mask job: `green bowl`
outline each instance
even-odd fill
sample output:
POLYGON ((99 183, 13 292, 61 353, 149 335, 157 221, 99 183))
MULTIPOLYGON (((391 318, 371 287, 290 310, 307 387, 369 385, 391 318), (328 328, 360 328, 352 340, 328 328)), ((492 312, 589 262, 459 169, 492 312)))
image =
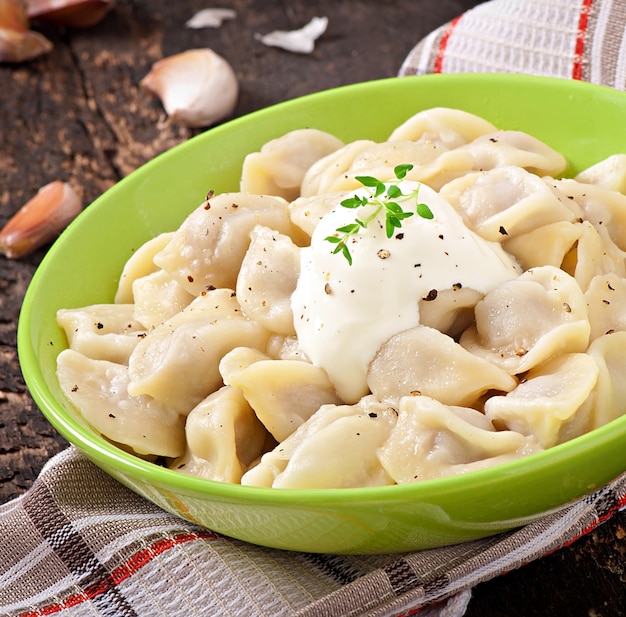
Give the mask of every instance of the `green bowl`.
POLYGON ((568 173, 574 173, 611 154, 626 150, 626 93, 581 82, 516 75, 466 74, 394 78, 347 86, 282 103, 212 129, 163 154, 122 180, 88 207, 59 238, 36 271, 24 301, 18 329, 18 348, 23 373, 31 394, 51 424, 91 460, 123 484, 172 513, 226 535, 268 547, 325 553, 375 553, 405 551, 441 546, 486 536, 525 524, 602 486, 626 469, 626 417, 549 450, 491 468, 458 476, 404 485, 353 489, 286 490, 248 487, 219 483, 177 473, 127 454, 96 434, 81 420, 64 399, 55 376, 56 356, 68 344, 54 317, 57 309, 112 301, 123 264, 143 242, 162 231, 174 229, 203 200, 208 190, 237 190, 243 156, 289 130, 312 126, 335 134, 346 141, 364 138, 383 141, 394 127, 418 111, 435 106, 457 107, 483 116, 500 128, 528 131, 563 153, 568 159, 568 173))

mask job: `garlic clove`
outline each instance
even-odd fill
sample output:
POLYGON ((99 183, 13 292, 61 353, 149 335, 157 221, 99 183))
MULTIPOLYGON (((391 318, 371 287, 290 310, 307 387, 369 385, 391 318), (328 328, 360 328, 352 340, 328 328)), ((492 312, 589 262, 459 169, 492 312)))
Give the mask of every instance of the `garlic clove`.
POLYGON ((29 30, 29 21, 25 3, 21 0, 0 0, 0 62, 17 63, 29 60, 52 50, 52 43, 45 37, 39 33, 29 30))
POLYGON ((230 64, 222 57, 209 48, 189 50, 163 59, 155 63, 150 71, 140 82, 142 88, 153 95, 159 97, 165 110, 172 121, 191 127, 206 127, 221 121, 232 114, 236 106, 239 88, 237 78, 230 64))
POLYGON ((311 53, 314 49, 315 41, 326 31, 328 24, 328 17, 314 17, 311 21, 301 28, 296 30, 288 31, 276 30, 265 35, 255 34, 255 38, 267 46, 271 46, 278 47, 291 52, 304 54, 311 53))
POLYGON ((18 258, 26 255, 55 238, 82 210, 81 200, 70 184, 59 181, 54 181, 40 188, 38 193, 16 212, 0 232, 0 252, 9 258, 18 258))
POLYGON ((192 16, 185 24, 186 27, 194 29, 211 28, 219 28, 222 24, 224 20, 236 18, 236 13, 233 9, 219 8, 207 8, 199 11, 192 16))
POLYGON ((49 23, 59 26, 65 26, 79 28, 85 28, 90 27, 101 21, 114 6, 114 0, 29 0, 28 7, 28 15, 31 19, 49 23))
POLYGON ((26 32, 29 28, 29 21, 27 12, 27 8, 25 0, 0 0, 0 27, 19 32, 26 32))

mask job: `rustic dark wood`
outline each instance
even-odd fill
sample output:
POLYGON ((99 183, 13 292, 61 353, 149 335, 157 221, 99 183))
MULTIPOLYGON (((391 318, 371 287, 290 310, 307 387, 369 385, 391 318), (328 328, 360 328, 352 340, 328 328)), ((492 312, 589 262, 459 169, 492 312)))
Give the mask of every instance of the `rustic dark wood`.
MULTIPOLYGON (((55 44, 52 53, 23 65, 0 65, 0 227, 41 186, 55 179, 71 181, 88 203, 121 178, 151 158, 199 132, 169 124, 159 103, 142 92, 137 85, 156 59, 193 47, 210 47, 230 61, 239 77, 241 89, 236 116, 291 98, 336 86, 395 75, 408 52, 424 35, 479 2, 475 0, 288 0, 226 0, 218 5, 235 8, 238 17, 218 29, 186 30, 184 22, 207 3, 196 0, 172 2, 165 0, 120 0, 112 12, 99 25, 83 30, 37 27, 55 44), (329 28, 311 55, 303 56, 264 46, 254 39, 254 33, 301 27, 315 15, 329 16, 329 28)), ((619 515, 570 547, 495 580, 477 586, 467 617, 554 615, 614 616, 626 614, 625 517, 619 515)), ((19 369, 16 347, 16 327, 21 301, 32 274, 45 253, 45 248, 21 260, 0 259, 0 503, 27 491, 47 459, 67 445, 43 417, 28 394, 19 369)))

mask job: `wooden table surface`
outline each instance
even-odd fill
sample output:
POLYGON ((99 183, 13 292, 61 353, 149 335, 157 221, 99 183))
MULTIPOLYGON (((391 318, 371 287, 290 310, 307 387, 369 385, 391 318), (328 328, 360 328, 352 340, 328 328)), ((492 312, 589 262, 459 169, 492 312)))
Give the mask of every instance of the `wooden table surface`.
MULTIPOLYGON (((82 30, 37 26, 55 45, 51 53, 21 65, 0 65, 0 226, 44 184, 57 179, 72 182, 88 204, 110 186, 149 159, 199 132, 167 124, 161 105, 141 91, 137 84, 157 59, 193 47, 210 47, 228 59, 237 73, 241 87, 236 116, 291 98, 336 86, 395 75, 408 52, 424 35, 479 2, 472 0, 290 0, 225 0, 218 6, 234 8, 238 16, 218 29, 189 30, 183 24, 198 10, 208 5, 200 1, 131 0, 120 1, 98 25, 82 30), (298 55, 262 45, 253 34, 300 27, 319 14, 329 16, 329 27, 311 55, 298 55)), ((592 617, 626 615, 626 515, 620 514, 571 546, 513 572, 477 586, 467 616, 582 615, 592 617)), ((5 502, 27 490, 48 458, 67 446, 34 405, 21 378, 16 352, 16 329, 21 300, 32 275, 45 252, 45 247, 27 257, 12 261, 0 256, 0 501, 5 502)))

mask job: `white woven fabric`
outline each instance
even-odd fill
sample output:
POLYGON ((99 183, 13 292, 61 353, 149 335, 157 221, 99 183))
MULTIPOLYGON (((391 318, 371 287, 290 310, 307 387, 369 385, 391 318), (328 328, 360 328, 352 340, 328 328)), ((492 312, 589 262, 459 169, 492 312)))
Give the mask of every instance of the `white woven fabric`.
POLYGON ((433 73, 486 72, 510 72, 578 79, 622 89, 626 89, 626 4, 621 0, 529 0, 522 2, 515 0, 492 0, 475 7, 430 34, 417 44, 405 60, 399 72, 400 76, 433 73))

